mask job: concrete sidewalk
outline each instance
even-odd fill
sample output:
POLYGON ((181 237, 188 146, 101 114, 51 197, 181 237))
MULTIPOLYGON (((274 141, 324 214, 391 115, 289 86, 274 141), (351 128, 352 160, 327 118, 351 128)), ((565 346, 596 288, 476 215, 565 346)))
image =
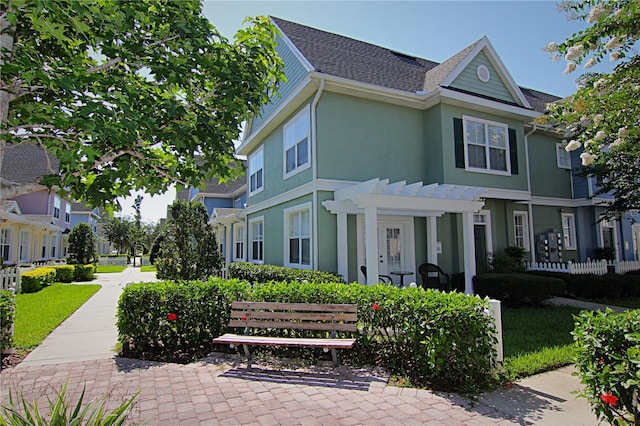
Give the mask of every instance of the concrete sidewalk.
POLYGON ((117 303, 122 290, 127 283, 156 281, 155 272, 140 272, 139 268, 129 267, 120 273, 108 273, 98 274, 96 279, 86 284, 100 284, 102 288, 57 328, 34 350, 19 364, 14 368, 21 369, 36 365, 43 365, 112 358, 115 354, 114 348, 117 342, 116 313, 117 303))
POLYGON ((508 388, 485 394, 473 403, 457 395, 389 386, 385 375, 374 370, 359 370, 345 366, 335 369, 318 366, 298 370, 271 366, 258 366, 252 370, 246 370, 243 363, 230 362, 228 357, 214 357, 187 365, 142 361, 116 357, 113 349, 117 339, 115 315, 119 295, 126 283, 155 280, 155 273, 141 273, 138 268, 130 267, 120 274, 101 274, 96 281, 104 287, 61 325, 19 365, 0 373, 0 405, 8 402, 8 390, 23 392, 28 401, 37 400, 40 407, 47 407, 47 397, 52 398, 69 379, 68 399, 75 402, 84 388, 86 401, 106 397, 108 408, 113 408, 140 390, 131 418, 131 424, 163 425, 168 424, 305 424, 375 425, 418 424, 484 425, 490 424, 593 425, 598 423, 585 399, 576 399, 572 392, 580 389, 579 379, 571 375, 573 368, 569 367, 527 378, 508 388))

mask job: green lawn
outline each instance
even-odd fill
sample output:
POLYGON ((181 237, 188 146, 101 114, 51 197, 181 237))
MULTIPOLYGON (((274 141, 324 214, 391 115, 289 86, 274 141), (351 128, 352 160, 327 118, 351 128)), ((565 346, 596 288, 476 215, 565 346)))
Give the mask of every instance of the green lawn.
POLYGON ((548 307, 540 308, 502 308, 503 345, 505 360, 504 364, 507 378, 511 380, 564 366, 572 363, 573 354, 572 345, 573 339, 570 333, 574 327, 573 315, 577 315, 581 309, 566 307, 548 307))
POLYGON ((126 268, 126 266, 117 266, 101 265, 97 265, 96 273, 116 273, 124 271, 126 268))
POLYGON ((637 298, 613 299, 591 300, 587 301, 613 306, 625 307, 635 309, 640 309, 640 298, 636 297, 637 298))
POLYGON ((156 270, 155 266, 151 265, 146 265, 148 266, 141 266, 140 269, 141 272, 156 272, 156 270))
POLYGON ((85 285, 53 284, 36 293, 16 294, 16 307, 14 329, 14 347, 20 351, 29 350, 41 344, 45 337, 63 321, 73 313, 95 293, 100 289, 101 285, 85 285))

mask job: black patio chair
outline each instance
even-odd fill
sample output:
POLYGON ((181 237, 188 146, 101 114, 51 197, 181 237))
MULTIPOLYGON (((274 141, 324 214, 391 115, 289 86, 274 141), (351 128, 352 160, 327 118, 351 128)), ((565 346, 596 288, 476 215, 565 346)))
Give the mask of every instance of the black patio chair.
MULTIPOLYGON (((379 279, 381 283, 393 285, 393 278, 387 275, 379 274, 379 279)), ((360 269, 366 280, 367 276, 367 270, 366 266, 362 265, 360 269)))
POLYGON ((437 265, 430 263, 425 263, 419 266, 418 271, 422 277, 423 285, 422 283, 423 288, 434 288, 443 291, 451 291, 450 276, 446 273, 437 265))

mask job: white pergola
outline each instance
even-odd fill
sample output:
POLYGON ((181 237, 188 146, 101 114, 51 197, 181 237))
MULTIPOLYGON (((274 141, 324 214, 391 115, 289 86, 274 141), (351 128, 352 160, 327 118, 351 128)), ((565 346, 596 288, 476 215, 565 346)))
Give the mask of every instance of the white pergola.
POLYGON ((209 222, 221 233, 220 231, 224 231, 224 236, 225 240, 224 244, 225 250, 224 257, 227 264, 231 262, 233 258, 232 242, 233 228, 234 224, 240 223, 244 224, 245 214, 244 209, 232 208, 214 208, 209 222))
POLYGON ((378 283, 378 216, 383 214, 394 215, 401 215, 427 218, 427 242, 428 262, 437 264, 437 237, 436 218, 446 213, 462 214, 464 250, 465 292, 469 294, 473 293, 472 279, 476 272, 475 265, 475 247, 473 229, 473 217, 485 204, 481 198, 486 189, 476 187, 445 184, 433 184, 425 185, 421 182, 408 184, 404 181, 392 183, 387 179, 382 180, 377 178, 335 191, 333 200, 327 200, 322 203, 326 209, 337 216, 337 250, 338 272, 348 280, 347 215, 364 215, 367 276, 367 284, 373 285, 378 283))

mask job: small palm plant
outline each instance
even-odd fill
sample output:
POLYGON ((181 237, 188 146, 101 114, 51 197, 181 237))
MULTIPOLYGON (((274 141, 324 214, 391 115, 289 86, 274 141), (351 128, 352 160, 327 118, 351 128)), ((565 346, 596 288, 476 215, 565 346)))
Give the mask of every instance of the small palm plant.
POLYGON ((11 393, 9 395, 9 406, 3 406, 0 415, 0 426, 78 426, 82 425, 91 426, 121 426, 127 420, 131 406, 139 392, 109 413, 106 412, 106 399, 96 402, 91 402, 82 408, 85 392, 84 388, 73 410, 69 410, 69 405, 66 399, 68 380, 64 385, 55 401, 49 400, 49 415, 44 417, 36 403, 28 403, 21 393, 19 401, 15 402, 11 393))

